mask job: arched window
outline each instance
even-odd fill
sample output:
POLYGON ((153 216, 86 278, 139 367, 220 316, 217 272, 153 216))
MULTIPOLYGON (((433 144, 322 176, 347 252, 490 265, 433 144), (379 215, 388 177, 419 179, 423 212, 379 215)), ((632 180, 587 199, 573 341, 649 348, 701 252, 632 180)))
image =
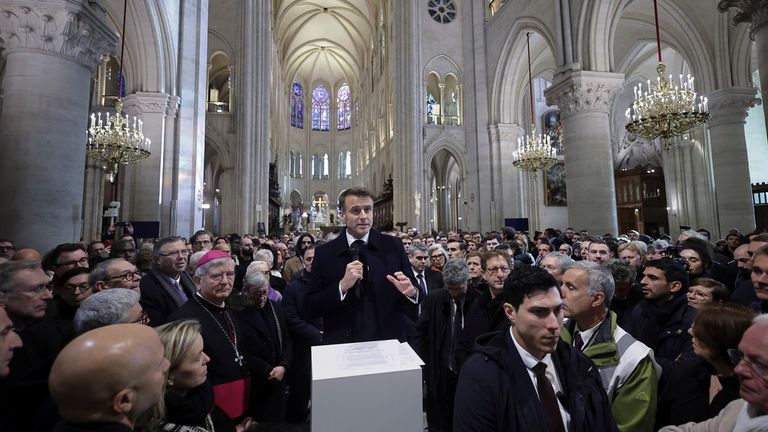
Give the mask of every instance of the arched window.
POLYGON ((291 149, 289 159, 289 176, 293 178, 297 177, 296 176, 296 158, 295 154, 291 149))
POLYGON ((303 129, 303 89, 300 83, 294 80, 292 87, 292 93, 290 99, 291 121, 291 125, 298 128, 303 129))
POLYGON ((329 176, 329 158, 327 153, 323 153, 322 164, 322 178, 328 178, 329 176))
POLYGON ((311 157, 311 175, 313 179, 318 179, 319 177, 319 169, 318 161, 319 159, 317 154, 313 154, 311 157))
POLYGON ((351 151, 341 151, 338 156, 338 178, 343 179, 347 179, 351 178, 352 165, 351 164, 351 151))
POLYGON ((344 82, 337 92, 337 130, 345 130, 351 128, 351 98, 349 86, 344 82))
POLYGON ((298 153, 297 158, 297 178, 303 178, 303 155, 300 153, 298 153))
POLYGON ((330 118, 329 109, 329 93, 323 85, 317 85, 312 92, 312 130, 329 131, 330 118))

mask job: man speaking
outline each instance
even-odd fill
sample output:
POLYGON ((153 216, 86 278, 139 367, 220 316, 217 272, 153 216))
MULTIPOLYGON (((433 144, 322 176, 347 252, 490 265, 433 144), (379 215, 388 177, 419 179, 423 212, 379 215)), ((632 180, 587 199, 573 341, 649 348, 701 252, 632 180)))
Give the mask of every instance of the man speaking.
POLYGON ((339 198, 340 217, 346 226, 345 232, 335 239, 317 248, 311 273, 307 307, 309 315, 323 317, 324 334, 323 342, 327 344, 345 343, 389 339, 406 340, 409 327, 417 312, 417 303, 421 294, 416 286, 410 263, 400 240, 371 229, 373 222, 373 198, 369 191, 361 187, 354 187, 343 191, 339 198))

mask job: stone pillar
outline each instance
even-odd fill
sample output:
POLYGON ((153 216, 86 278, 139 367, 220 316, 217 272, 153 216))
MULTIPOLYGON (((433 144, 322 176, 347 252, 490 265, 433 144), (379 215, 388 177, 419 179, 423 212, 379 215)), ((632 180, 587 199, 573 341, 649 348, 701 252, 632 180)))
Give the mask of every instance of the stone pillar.
POLYGON ((393 127, 395 134, 392 140, 391 160, 393 161, 393 179, 394 223, 404 221, 424 232, 430 227, 429 200, 430 192, 429 161, 427 161, 422 132, 426 121, 424 97, 426 86, 419 65, 420 35, 419 2, 404 2, 396 5, 390 4, 392 44, 392 52, 389 58, 392 64, 388 65, 393 88, 393 105, 399 108, 393 112, 393 127), (417 213, 415 209, 417 205, 421 207, 417 213))
MULTIPOLYGON (((733 19, 734 24, 745 23, 750 23, 750 37, 754 42, 760 78, 761 95, 768 95, 768 24, 768 4, 763 0, 720 0, 718 4, 718 8, 722 13, 731 8, 735 8, 737 12, 733 19)), ((768 127, 768 109, 764 109, 766 126, 768 127)))
POLYGON ((21 247, 32 247, 44 252, 59 243, 79 241, 81 237, 85 162, 86 132, 88 117, 90 80, 102 54, 113 49, 117 38, 106 25, 104 14, 84 1, 53 0, 36 2, 0 0, 0 39, 4 40, 5 71, 3 81, 3 108, 0 114, 0 203, 0 236, 12 239, 21 247))
POLYGON ((566 132, 568 139, 565 151, 565 161, 567 174, 568 214, 568 224, 577 229, 586 229, 595 234, 613 233, 618 235, 618 227, 612 150, 610 140, 610 127, 609 114, 614 96, 623 84, 624 78, 622 74, 586 71, 577 71, 559 77, 553 85, 545 92, 548 105, 557 105, 561 112, 563 127, 566 132))
POLYGON ((102 219, 104 211, 104 191, 105 177, 102 164, 89 158, 88 157, 86 167, 85 185, 82 238, 87 241, 100 239, 102 230, 102 219))
MULTIPOLYGON (((258 221, 268 224, 269 138, 270 114, 270 78, 272 46, 271 6, 272 2, 267 1, 249 2, 240 2, 241 30, 241 39, 243 46, 251 48, 242 50, 240 68, 236 81, 240 96, 236 101, 237 107, 236 112, 238 136, 237 141, 235 177, 238 200, 237 231, 243 233, 256 233, 258 221)), ((305 123, 305 130, 310 128, 305 123)))
POLYGON ((169 96, 165 114, 165 145, 162 151, 163 160, 167 162, 162 165, 162 190, 161 195, 166 198, 161 202, 161 217, 160 232, 162 237, 174 235, 190 235, 186 230, 177 230, 177 220, 176 215, 178 199, 178 182, 177 178, 178 164, 178 160, 181 150, 175 141, 176 137, 176 131, 177 117, 181 103, 181 98, 178 96, 169 96))
POLYGON ((731 87, 714 91, 709 96, 709 105, 712 116, 708 124, 711 141, 712 156, 720 233, 727 233, 730 228, 737 228, 743 232, 749 232, 755 228, 755 220, 752 196, 747 149, 744 128, 747 112, 757 101, 754 88, 731 87))
POLYGON ((180 5, 178 83, 179 109, 175 127, 176 134, 174 139, 175 163, 172 178, 171 212, 169 230, 171 234, 188 236, 202 226, 202 198, 204 167, 205 133, 207 78, 206 71, 208 23, 208 0, 181 0, 180 5))
POLYGON ((445 96, 445 86, 444 82, 439 84, 440 98, 440 124, 445 126, 446 122, 445 109, 446 105, 445 96))
POLYGON ((672 138, 673 142, 672 148, 668 151, 663 151, 663 166, 668 210, 669 234, 675 239, 681 225, 685 225, 697 228, 702 227, 711 230, 714 238, 717 234, 718 224, 710 159, 703 129, 694 132, 692 138, 684 138, 680 137, 672 138))
POLYGON ((130 197, 123 197, 126 205, 121 208, 121 216, 123 220, 143 221, 147 222, 156 221, 161 222, 161 203, 165 198, 162 193, 163 167, 166 163, 171 163, 172 159, 165 158, 166 114, 168 109, 169 95, 164 93, 137 92, 123 98, 124 108, 125 113, 142 119, 145 137, 151 140, 150 157, 144 160, 125 168, 125 173, 131 172, 130 178, 127 174, 123 185, 127 186, 124 190, 130 197))
POLYGON ((498 205, 500 211, 499 215, 503 223, 503 218, 531 217, 529 212, 524 209, 524 205, 531 197, 523 193, 523 177, 521 171, 513 168, 513 153, 517 147, 517 140, 525 134, 525 130, 517 124, 508 124, 504 123, 489 127, 492 145, 498 149, 498 162, 501 167, 507 167, 506 174, 502 177, 501 188, 501 199, 498 205))

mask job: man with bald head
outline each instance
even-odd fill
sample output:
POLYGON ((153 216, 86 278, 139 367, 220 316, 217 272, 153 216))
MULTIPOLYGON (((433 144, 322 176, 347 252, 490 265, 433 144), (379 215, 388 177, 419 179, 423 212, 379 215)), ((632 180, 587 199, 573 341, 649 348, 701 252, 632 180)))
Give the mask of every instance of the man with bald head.
POLYGON ((11 260, 16 261, 41 261, 41 255, 37 250, 29 248, 24 248, 16 251, 11 259, 11 260))
POLYGON ((54 362, 49 379, 50 392, 64 422, 57 427, 56 432, 95 431, 132 431, 136 426, 137 420, 160 400, 163 395, 169 362, 164 355, 164 348, 157 333, 150 327, 137 324, 115 324, 87 332, 66 345, 54 362))

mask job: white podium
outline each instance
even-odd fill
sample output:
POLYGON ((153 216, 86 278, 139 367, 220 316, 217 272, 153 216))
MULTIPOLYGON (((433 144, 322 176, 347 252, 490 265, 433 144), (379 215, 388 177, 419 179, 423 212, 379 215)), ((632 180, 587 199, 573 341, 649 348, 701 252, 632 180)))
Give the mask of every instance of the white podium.
POLYGON ((406 342, 401 344, 398 340, 379 341, 321 346, 312 346, 312 387, 311 432, 401 432, 421 432, 424 427, 422 412, 422 387, 421 360, 406 342))

